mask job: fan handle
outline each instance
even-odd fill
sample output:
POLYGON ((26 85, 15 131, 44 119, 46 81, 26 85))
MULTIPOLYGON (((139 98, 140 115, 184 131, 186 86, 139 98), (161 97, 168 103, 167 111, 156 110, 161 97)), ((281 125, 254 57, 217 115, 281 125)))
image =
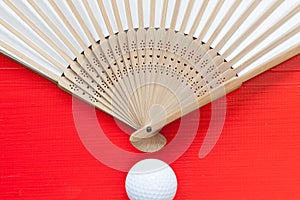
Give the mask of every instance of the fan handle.
MULTIPOLYGON (((145 137, 145 136, 141 138, 142 137, 137 137, 131 136, 130 139, 131 144, 137 149, 143 152, 151 153, 156 152, 160 150, 166 145, 167 141, 165 137, 161 134, 158 132, 154 132, 156 133, 151 133, 150 137, 149 134, 145 137)), ((145 131, 148 133, 152 131, 152 127, 148 126, 145 131)))

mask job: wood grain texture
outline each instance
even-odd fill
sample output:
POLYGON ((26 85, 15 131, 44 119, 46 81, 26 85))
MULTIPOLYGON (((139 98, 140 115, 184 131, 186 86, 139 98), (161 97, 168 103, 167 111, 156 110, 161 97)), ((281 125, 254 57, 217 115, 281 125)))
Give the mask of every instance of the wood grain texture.
MULTIPOLYGON (((186 153, 179 159, 171 165, 177 175, 179 185, 176 199, 194 200, 201 199, 286 199, 295 200, 300 199, 300 104, 300 55, 248 82, 239 89, 227 96, 227 115, 225 125, 220 139, 211 153, 204 159, 198 159, 198 153, 210 121, 211 108, 210 104, 201 109, 201 119, 197 137, 186 153)), ((0 198, 6 200, 31 199, 80 199, 84 200, 107 199, 127 199, 124 186, 126 174, 109 168, 92 157, 83 146, 76 132, 72 114, 72 97, 58 89, 56 85, 24 68, 20 65, 1 55, 0 60, 0 198)), ((111 141, 122 148, 131 151, 135 151, 128 141, 128 136, 120 131, 111 117, 99 111, 97 115, 101 124, 111 141)), ((169 141, 175 135, 180 119, 161 130, 169 141)))

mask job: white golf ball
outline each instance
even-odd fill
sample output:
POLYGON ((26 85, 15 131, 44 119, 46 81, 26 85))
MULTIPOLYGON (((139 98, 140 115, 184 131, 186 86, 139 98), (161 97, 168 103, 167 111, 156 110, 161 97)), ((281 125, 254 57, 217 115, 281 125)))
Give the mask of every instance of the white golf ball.
POLYGON ((172 200, 176 194, 177 188, 177 181, 176 176, 174 172, 169 165, 162 161, 155 159, 145 159, 135 164, 130 170, 126 178, 126 190, 128 197, 132 200, 172 200))

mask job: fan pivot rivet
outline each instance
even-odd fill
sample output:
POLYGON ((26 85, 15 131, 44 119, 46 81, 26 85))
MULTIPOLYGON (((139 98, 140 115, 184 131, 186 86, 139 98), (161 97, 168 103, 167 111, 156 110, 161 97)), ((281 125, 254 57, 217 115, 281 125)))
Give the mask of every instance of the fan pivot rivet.
POLYGON ((147 132, 150 133, 152 132, 152 127, 150 126, 149 125, 146 129, 147 132))

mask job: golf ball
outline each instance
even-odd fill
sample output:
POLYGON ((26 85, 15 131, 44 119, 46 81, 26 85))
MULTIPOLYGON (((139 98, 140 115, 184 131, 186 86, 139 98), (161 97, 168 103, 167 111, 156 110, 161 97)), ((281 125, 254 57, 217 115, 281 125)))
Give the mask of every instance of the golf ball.
POLYGON ((154 159, 145 159, 135 164, 130 170, 126 178, 126 190, 128 197, 132 200, 172 200, 176 194, 177 188, 177 181, 176 176, 174 172, 169 165, 164 162, 160 160, 154 159))

